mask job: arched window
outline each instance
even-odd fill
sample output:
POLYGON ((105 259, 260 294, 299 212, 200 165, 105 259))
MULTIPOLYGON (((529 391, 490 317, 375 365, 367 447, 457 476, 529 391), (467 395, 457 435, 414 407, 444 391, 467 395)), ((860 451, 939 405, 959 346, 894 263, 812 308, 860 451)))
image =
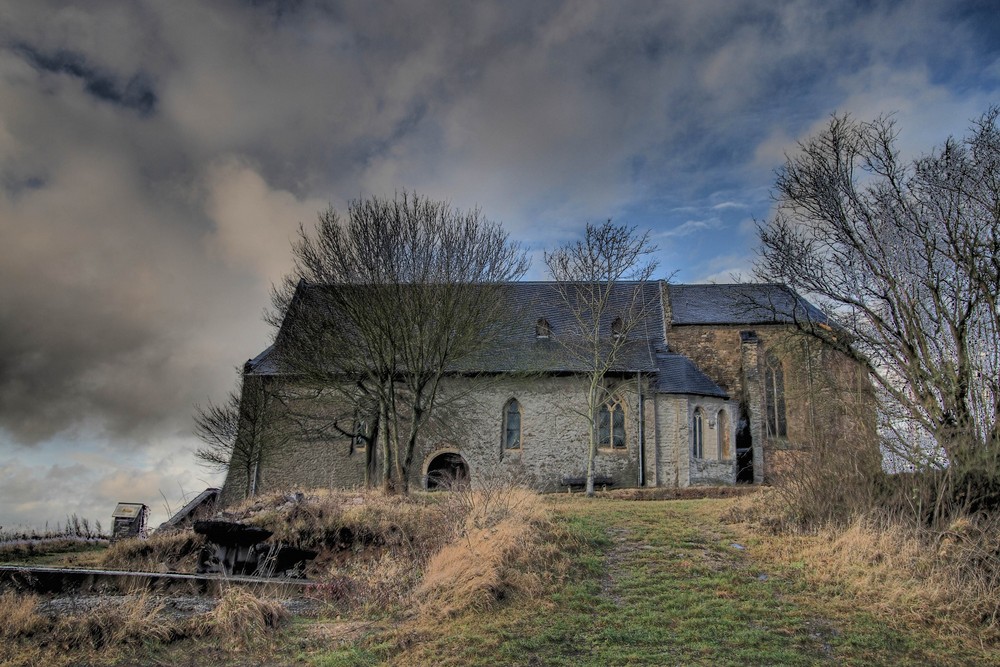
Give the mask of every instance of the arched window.
POLYGON ((367 448, 368 425, 366 420, 357 420, 355 426, 353 440, 353 447, 354 451, 363 451, 367 448))
POLYGON ((718 456, 719 460, 729 460, 731 457, 730 440, 730 427, 728 415, 725 410, 720 410, 717 416, 718 440, 718 456))
POLYGON ((772 437, 787 437, 786 410, 784 392, 784 380, 781 362, 774 355, 769 353, 766 358, 765 371, 765 403, 767 436, 772 437))
POLYGON ((548 339, 551 335, 551 327, 548 321, 544 318, 539 318, 536 324, 536 338, 548 339))
POLYGON ((625 420, 624 410, 620 402, 614 401, 602 405, 599 410, 597 423, 598 431, 598 447, 625 449, 626 445, 625 420))
POLYGON ((621 317, 616 317, 611 326, 611 333, 613 338, 621 338, 624 334, 624 325, 623 321, 621 317))
POLYGON ((511 399, 505 406, 503 418, 504 423, 503 436, 504 449, 509 450, 517 450, 521 448, 521 413, 519 404, 516 399, 511 399))
POLYGON ((692 432, 692 457, 698 459, 703 458, 704 451, 703 428, 703 413, 701 408, 696 408, 693 415, 692 432))

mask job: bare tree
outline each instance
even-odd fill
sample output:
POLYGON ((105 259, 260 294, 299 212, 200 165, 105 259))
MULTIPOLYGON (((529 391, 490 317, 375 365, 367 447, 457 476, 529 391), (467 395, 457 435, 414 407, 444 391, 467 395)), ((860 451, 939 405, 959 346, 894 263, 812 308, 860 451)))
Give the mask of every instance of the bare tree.
MULTIPOLYGON (((354 422, 365 426, 351 434, 375 443, 381 459, 368 462, 381 470, 383 488, 407 492, 409 473, 420 434, 439 406, 441 379, 475 354, 494 345, 511 319, 502 283, 519 279, 527 269, 527 256, 498 225, 484 218, 479 210, 459 211, 446 204, 405 192, 391 199, 372 197, 352 202, 344 219, 332 208, 321 214, 313 232, 302 229, 294 246, 295 268, 274 293, 275 318, 281 324, 275 343, 281 368, 300 385, 331 394, 356 415, 354 422)), ((335 418, 329 423, 340 432, 348 432, 335 418)), ((370 458, 376 447, 368 447, 370 458)))
POLYGON ((921 442, 932 443, 947 455, 949 474, 996 474, 998 459, 1000 328, 1000 135, 997 125, 1000 109, 994 107, 976 121, 964 139, 950 139, 929 154, 909 162, 901 158, 896 147, 896 128, 888 116, 867 124, 842 116, 833 117, 824 132, 804 143, 779 172, 776 185, 777 213, 758 225, 762 245, 756 273, 764 279, 784 282, 819 303, 837 326, 824 328, 811 321, 804 326, 864 364, 880 393, 883 431, 898 454, 919 466, 934 462, 921 442))
POLYGON ((583 239, 544 254, 545 262, 559 296, 571 315, 572 330, 560 334, 554 338, 585 370, 587 381, 587 405, 581 415, 586 419, 589 433, 586 490, 588 496, 594 496, 595 460, 600 432, 604 429, 614 430, 614 423, 599 423, 599 415, 614 420, 614 412, 602 412, 601 408, 612 398, 614 388, 608 385, 607 376, 618 366, 636 328, 657 302, 644 300, 644 288, 658 264, 651 256, 656 250, 647 233, 638 235, 635 227, 614 224, 609 220, 601 225, 587 224, 583 239))
POLYGON ((215 404, 210 401, 204 406, 195 406, 195 434, 204 444, 194 452, 199 462, 212 469, 232 473, 234 469, 242 472, 245 484, 244 495, 249 498, 256 494, 262 463, 287 443, 293 431, 285 409, 271 388, 269 378, 250 374, 245 370, 239 374, 239 387, 229 393, 224 403, 215 404))

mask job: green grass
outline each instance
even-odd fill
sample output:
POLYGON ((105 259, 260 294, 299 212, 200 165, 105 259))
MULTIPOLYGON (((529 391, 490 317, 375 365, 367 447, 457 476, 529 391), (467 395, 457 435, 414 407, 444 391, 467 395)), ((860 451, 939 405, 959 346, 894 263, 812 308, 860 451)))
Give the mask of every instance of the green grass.
POLYGON ((438 630, 423 628, 417 640, 389 659, 389 663, 448 665, 803 665, 937 665, 1000 664, 1000 653, 983 651, 958 639, 947 641, 916 628, 898 628, 859 609, 849 609, 826 590, 814 590, 803 576, 803 566, 779 566, 762 554, 732 546, 736 538, 717 518, 730 501, 718 500, 640 502, 552 498, 552 509, 577 543, 572 578, 540 600, 516 601, 488 614, 471 614, 443 623, 438 630))
POLYGON ((552 496, 545 501, 555 517, 571 564, 567 575, 536 597, 507 599, 487 612, 472 612, 445 620, 426 619, 403 608, 377 609, 367 618, 362 611, 332 610, 318 618, 297 617, 251 654, 230 654, 206 639, 191 638, 137 651, 127 664, 309 665, 324 667, 380 665, 482 666, 693 665, 857 665, 1000 665, 1000 649, 980 646, 975 637, 951 635, 929 621, 918 627, 891 615, 877 616, 860 606, 846 582, 811 583, 809 562, 770 555, 765 546, 786 538, 762 539, 720 522, 732 499, 651 501, 552 496))

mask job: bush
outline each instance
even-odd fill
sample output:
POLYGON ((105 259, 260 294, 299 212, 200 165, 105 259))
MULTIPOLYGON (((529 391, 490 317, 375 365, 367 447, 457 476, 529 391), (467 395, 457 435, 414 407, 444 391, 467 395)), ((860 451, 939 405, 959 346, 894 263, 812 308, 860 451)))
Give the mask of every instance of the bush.
POLYGON ((216 638, 230 651, 240 651, 260 646, 269 642, 273 633, 288 617, 288 613, 280 603, 274 600, 256 595, 244 587, 232 586, 226 589, 214 609, 193 619, 194 634, 216 638))

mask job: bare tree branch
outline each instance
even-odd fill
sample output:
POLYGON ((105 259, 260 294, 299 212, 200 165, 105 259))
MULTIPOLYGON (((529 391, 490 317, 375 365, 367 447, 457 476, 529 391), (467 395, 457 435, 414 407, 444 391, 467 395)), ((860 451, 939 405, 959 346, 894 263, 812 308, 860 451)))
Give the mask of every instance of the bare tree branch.
POLYGON ((372 430, 366 437, 376 439, 381 459, 369 459, 369 469, 380 468, 383 488, 406 491, 419 435, 439 406, 441 378, 458 363, 495 344, 511 319, 502 283, 519 279, 527 269, 526 253, 497 225, 484 218, 479 210, 458 211, 448 204, 405 193, 390 199, 373 197, 352 202, 345 219, 332 209, 321 214, 314 231, 302 230, 293 248, 296 268, 274 292, 275 311, 270 320, 281 323, 275 342, 281 369, 298 383, 331 392, 372 430))
POLYGON ((583 239, 545 253, 545 261, 560 299, 565 303, 572 319, 572 330, 558 333, 554 338, 585 370, 588 382, 586 417, 589 429, 587 481, 586 493, 594 495, 594 462, 598 447, 597 419, 600 408, 612 398, 613 390, 605 381, 608 375, 620 362, 627 347, 634 342, 634 332, 659 301, 644 299, 645 286, 655 271, 658 262, 652 257, 657 248, 650 242, 648 232, 638 235, 635 227, 614 224, 609 220, 600 225, 587 224, 583 239))
POLYGON ((998 436, 1000 349, 1000 270, 1000 130, 997 126, 1000 108, 994 107, 981 117, 963 139, 951 139, 929 154, 907 163, 896 150, 896 129, 890 116, 865 124, 840 115, 832 118, 824 132, 800 145, 779 173, 775 188, 777 211, 772 219, 758 223, 762 250, 755 270, 762 279, 783 282, 817 302, 847 336, 828 335, 828 340, 864 364, 884 399, 881 408, 893 447, 914 461, 927 449, 913 446, 929 439, 944 451, 956 472, 996 470, 1000 448, 998 436), (898 429, 902 417, 918 430, 898 429))

